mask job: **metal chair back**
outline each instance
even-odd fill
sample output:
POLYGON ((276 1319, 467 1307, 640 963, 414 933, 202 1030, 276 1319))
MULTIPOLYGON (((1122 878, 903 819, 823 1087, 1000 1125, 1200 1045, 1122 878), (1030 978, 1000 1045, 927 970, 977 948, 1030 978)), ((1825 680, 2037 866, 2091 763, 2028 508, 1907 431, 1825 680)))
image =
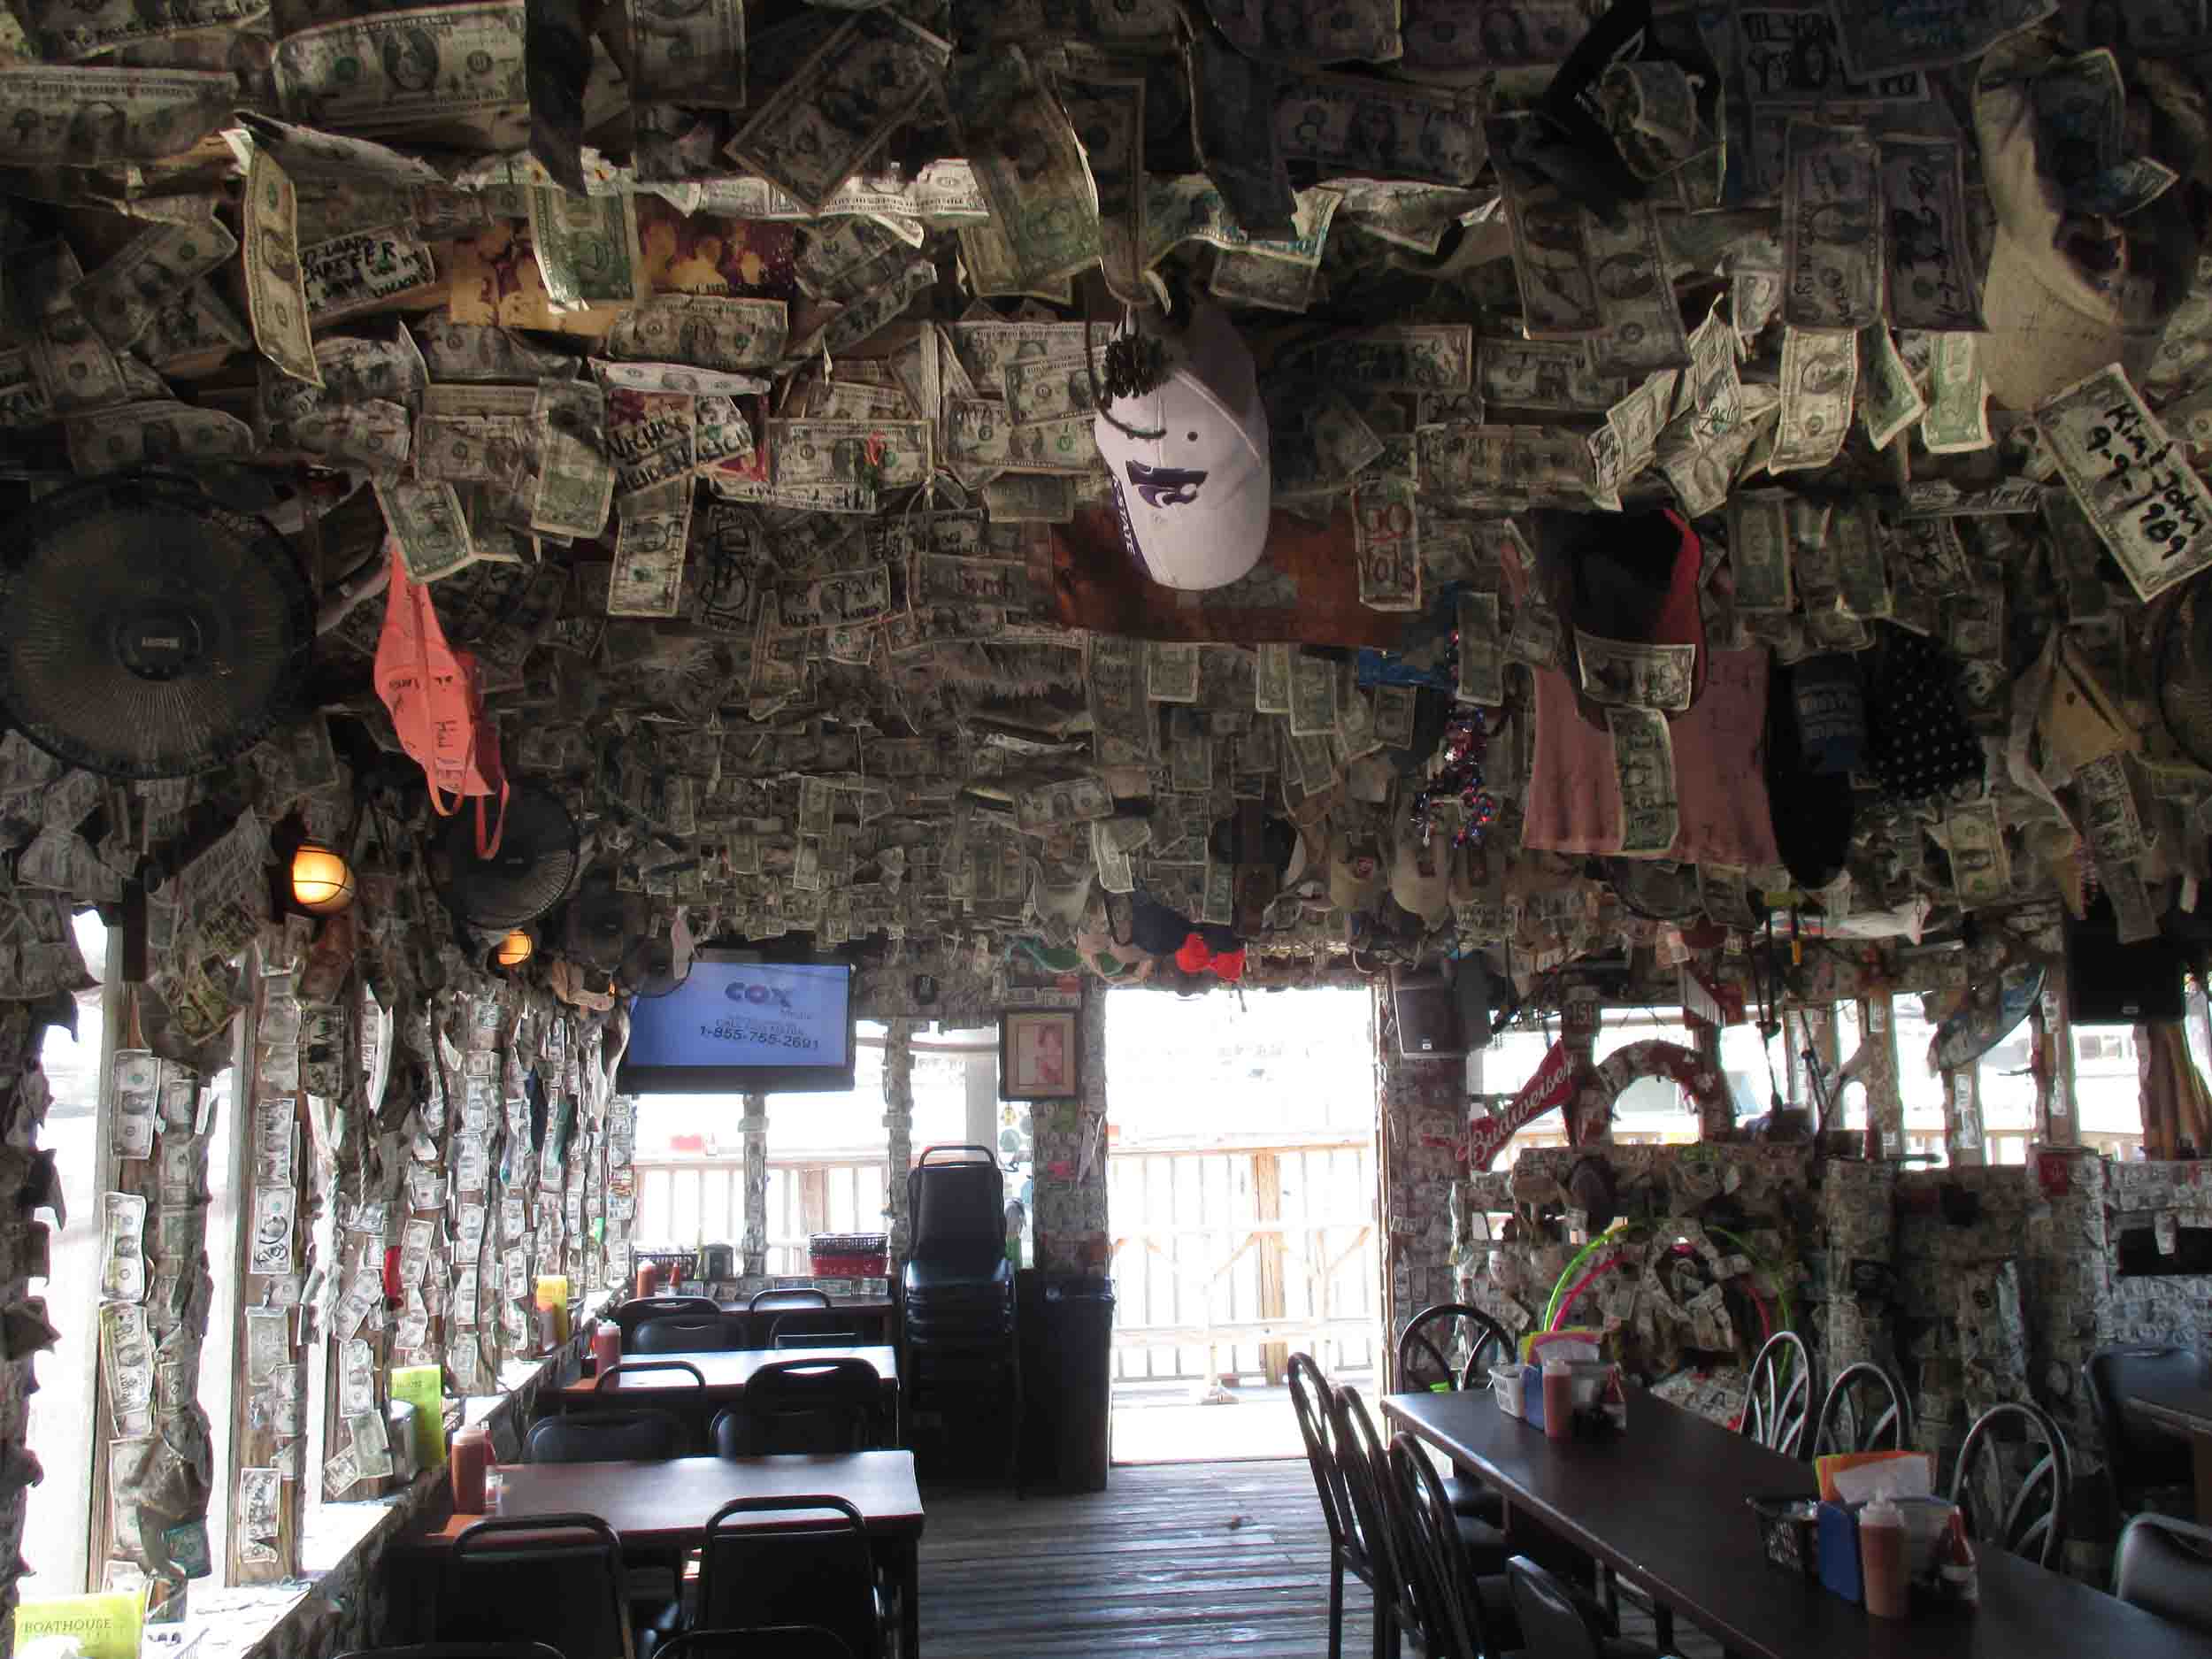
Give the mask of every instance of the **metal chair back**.
POLYGON ((1397 1523, 1394 1536, 1402 1615, 1429 1659, 1477 1659, 1494 1651, 1486 1634, 1473 1569, 1462 1546, 1456 1518, 1440 1479, 1418 1440, 1402 1431, 1393 1438, 1387 1459, 1391 1479, 1386 1498, 1397 1523))
POLYGON ((710 1317, 680 1316, 652 1319, 640 1325, 634 1337, 626 1340, 624 1350, 641 1355, 674 1354, 741 1350, 749 1345, 743 1318, 717 1313, 710 1317))
POLYGON ((789 1316, 778 1318, 772 1329, 771 1344, 776 1349, 807 1349, 851 1348, 862 1345, 858 1331, 799 1329, 787 1331, 785 1327, 789 1316))
POLYGON ((1801 1456, 1811 1408, 1812 1369, 1809 1352, 1801 1338, 1786 1330, 1774 1333, 1759 1349, 1750 1372, 1738 1431, 1762 1445, 1791 1456, 1801 1456))
POLYGON ((1381 1621, 1395 1605, 1399 1571, 1394 1558, 1390 1511, 1384 1494, 1388 1478, 1386 1457, 1364 1402, 1355 1387, 1339 1385, 1332 1394, 1332 1425, 1336 1465, 1345 1500, 1345 1514, 1351 1535, 1345 1540, 1348 1563, 1377 1590, 1377 1618, 1381 1621))
POLYGON ((711 1427, 718 1454, 728 1458, 782 1453, 842 1453, 871 1448, 875 1440, 874 1428, 882 1403, 882 1379, 872 1365, 856 1356, 815 1358, 798 1357, 762 1366, 747 1380, 741 1404, 718 1414, 711 1427))
POLYGON ((1962 1508, 1970 1537, 1992 1542, 2009 1552, 2055 1571, 2062 1557, 2072 1487, 2070 1452, 2056 1422, 2036 1405, 2005 1402, 1985 1410, 1970 1428, 1954 1469, 1949 1497, 1962 1508))
POLYGON ((1608 1640, 1592 1609, 1551 1573, 1525 1556, 1514 1556, 1508 1563, 1510 1594, 1526 1659, 1601 1659, 1608 1640))
POLYGON ((1462 1303, 1436 1304, 1419 1312, 1401 1334, 1395 1349, 1395 1383, 1400 1391, 1455 1390, 1487 1386, 1490 1363, 1509 1361, 1514 1351, 1513 1340, 1498 1321, 1479 1309, 1462 1303))
POLYGON ((707 1522, 702 1552, 697 1617, 702 1626, 786 1625, 800 1620, 832 1633, 856 1659, 881 1659, 884 1625, 875 1587, 874 1565, 864 1518, 849 1500, 830 1494, 745 1498, 723 1505, 707 1522), (740 1525, 741 1518, 764 1515, 780 1517, 773 1526, 740 1525))
POLYGON ((1901 1386, 1885 1367, 1863 1360, 1847 1367, 1832 1381, 1822 1403, 1814 1434, 1813 1455, 1909 1449, 1914 1442, 1914 1424, 1909 1402, 1901 1386))
POLYGON ((2114 1555, 2113 1594, 2121 1600, 2207 1634, 2212 1634, 2212 1528, 2149 1512, 2134 1517, 2124 1529, 2114 1555))
POLYGON ((625 1348, 628 1346, 636 1330, 649 1320, 672 1317, 696 1317, 712 1316, 721 1312, 718 1304, 708 1298, 671 1295, 659 1295, 626 1300, 608 1315, 621 1329, 625 1348))
POLYGON ((621 1545, 603 1518, 581 1512, 530 1517, 488 1517, 472 1525, 456 1539, 447 1556, 436 1617, 438 1640, 544 1643, 568 1659, 630 1659, 635 1649, 625 1598, 621 1545))
POLYGON ((1291 1355, 1286 1371, 1287 1388, 1317 1489, 1332 1548, 1341 1545, 1351 1533, 1344 1511, 1347 1501, 1330 1442, 1329 1404, 1332 1386, 1313 1356, 1302 1352, 1291 1355))

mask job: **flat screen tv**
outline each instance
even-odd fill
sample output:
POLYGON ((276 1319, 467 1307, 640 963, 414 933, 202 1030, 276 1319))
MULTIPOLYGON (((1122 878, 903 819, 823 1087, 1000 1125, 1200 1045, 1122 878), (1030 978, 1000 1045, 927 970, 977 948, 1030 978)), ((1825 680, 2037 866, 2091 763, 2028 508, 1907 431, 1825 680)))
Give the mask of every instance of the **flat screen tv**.
POLYGON ((755 1092, 840 1092, 852 1089, 855 1075, 855 1030, 850 964, 762 962, 747 952, 706 949, 696 954, 685 984, 664 996, 632 999, 630 1039, 615 1084, 624 1093, 721 1094, 755 1092))

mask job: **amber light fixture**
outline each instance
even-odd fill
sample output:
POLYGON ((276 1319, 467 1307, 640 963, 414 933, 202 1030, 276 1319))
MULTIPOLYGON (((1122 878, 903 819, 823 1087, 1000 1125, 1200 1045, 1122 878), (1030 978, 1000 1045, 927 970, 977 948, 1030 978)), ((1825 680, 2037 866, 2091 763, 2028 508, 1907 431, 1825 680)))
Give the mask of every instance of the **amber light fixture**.
POLYGON ((311 915, 324 916, 340 913, 349 907, 355 896, 355 876, 352 868, 339 852, 319 843, 303 841, 292 855, 289 877, 292 902, 298 910, 311 915))
POLYGON ((518 928, 509 933, 501 941, 494 952, 493 961, 500 969, 511 970, 527 962, 534 954, 534 945, 531 935, 525 930, 518 928))

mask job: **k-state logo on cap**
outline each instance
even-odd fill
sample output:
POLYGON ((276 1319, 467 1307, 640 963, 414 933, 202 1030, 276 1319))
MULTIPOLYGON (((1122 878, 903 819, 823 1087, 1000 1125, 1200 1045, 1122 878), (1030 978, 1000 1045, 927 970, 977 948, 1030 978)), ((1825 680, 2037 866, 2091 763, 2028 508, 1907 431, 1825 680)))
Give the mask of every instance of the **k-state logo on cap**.
POLYGON ((1129 480, 1147 504, 1156 509, 1196 503, 1199 488, 1209 478, 1207 472, 1165 467, 1156 468, 1131 458, 1125 463, 1129 480))

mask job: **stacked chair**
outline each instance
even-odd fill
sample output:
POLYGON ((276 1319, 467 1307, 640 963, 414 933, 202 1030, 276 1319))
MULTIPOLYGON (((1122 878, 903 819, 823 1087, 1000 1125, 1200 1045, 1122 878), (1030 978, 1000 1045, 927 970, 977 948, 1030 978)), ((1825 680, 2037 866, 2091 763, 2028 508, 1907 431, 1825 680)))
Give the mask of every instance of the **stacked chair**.
MULTIPOLYGON (((941 1424, 947 1447, 959 1446, 978 1425, 991 1425, 1002 1438, 1004 1466, 1010 1475, 1019 1436, 1020 1394, 1014 1271, 1007 1257, 1003 1176, 990 1148, 963 1145, 927 1148, 908 1178, 910 1245, 902 1274, 902 1359, 909 1422, 941 1424)), ((937 1472, 957 1476, 977 1472, 956 1460, 937 1472)))

